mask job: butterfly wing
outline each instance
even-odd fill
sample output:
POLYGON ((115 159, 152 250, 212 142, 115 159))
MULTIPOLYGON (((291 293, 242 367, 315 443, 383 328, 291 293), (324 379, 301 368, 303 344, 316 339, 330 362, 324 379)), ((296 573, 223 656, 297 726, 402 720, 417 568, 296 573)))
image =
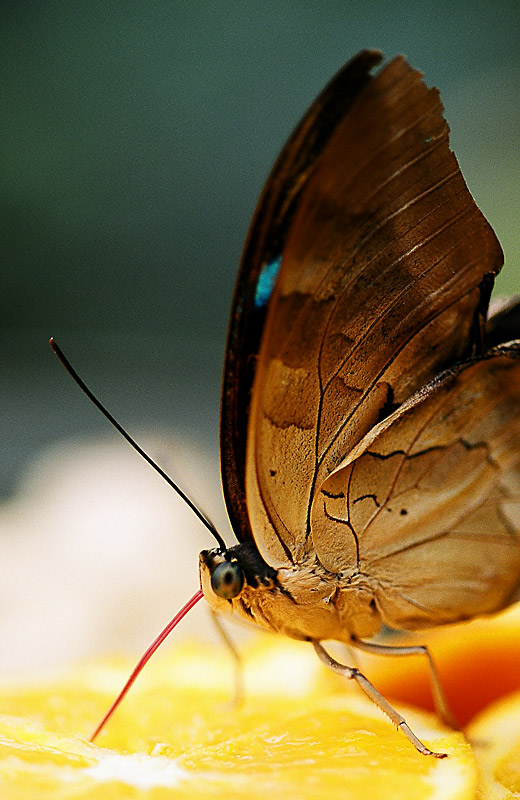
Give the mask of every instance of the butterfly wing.
POLYGON ((220 446, 223 489, 230 520, 238 540, 253 538, 247 508, 245 486, 246 443, 252 385, 255 373, 260 342, 275 280, 279 260, 294 212, 305 184, 337 126, 371 77, 369 71, 381 61, 381 53, 374 51, 362 51, 340 71, 313 104, 287 143, 274 166, 257 207, 250 229, 236 285, 227 343, 221 407, 220 446))
POLYGON ((254 538, 264 558, 274 566, 300 562, 317 544, 311 536, 311 510, 318 490, 369 430, 444 368, 478 349, 493 276, 501 267, 502 255, 496 238, 470 196, 448 142, 448 132, 437 90, 426 88, 419 73, 398 57, 372 78, 368 72, 375 62, 373 54, 360 54, 326 90, 327 104, 318 100, 284 152, 269 181, 250 237, 254 268, 248 273, 248 250, 243 264, 230 343, 235 352, 226 374, 223 408, 223 450, 238 432, 222 472, 232 519, 237 520, 247 507, 254 538), (262 314, 244 333, 244 298, 262 314), (344 83, 353 69, 357 77, 356 91, 347 91, 347 102, 343 106, 344 83), (336 114, 323 134, 322 115, 331 106, 336 114))
POLYGON ((413 629, 457 621, 502 608, 517 596, 520 582, 520 340, 491 350, 483 357, 452 368, 414 395, 389 417, 375 427, 323 483, 313 505, 311 535, 316 555, 325 568, 336 574, 352 574, 352 566, 369 581, 378 610, 384 622, 395 628, 413 629))

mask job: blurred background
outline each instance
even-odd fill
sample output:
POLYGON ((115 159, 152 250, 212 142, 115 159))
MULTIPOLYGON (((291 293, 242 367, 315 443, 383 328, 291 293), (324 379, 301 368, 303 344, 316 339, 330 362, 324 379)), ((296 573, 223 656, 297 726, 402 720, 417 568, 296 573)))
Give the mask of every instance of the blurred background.
MULTIPOLYGON (((3 566, 0 587, 0 671, 39 669, 99 650, 141 649, 197 587, 197 551, 213 543, 148 467, 118 438, 61 368, 46 343, 53 334, 81 374, 110 410, 197 499, 228 535, 219 489, 218 424, 221 371, 231 294, 248 224, 267 174, 284 141, 317 93, 347 59, 364 47, 381 48, 387 57, 403 52, 441 91, 455 151, 470 189, 499 236, 507 261, 497 288, 504 293, 520 291, 518 216, 520 159, 520 5, 517 0, 401 2, 246 0, 241 2, 53 0, 43 3, 4 0, 0 9, 2 95, 1 184, 3 192, 0 383, 0 559, 3 566)), ((195 609, 185 631, 203 626, 203 609, 195 609)))

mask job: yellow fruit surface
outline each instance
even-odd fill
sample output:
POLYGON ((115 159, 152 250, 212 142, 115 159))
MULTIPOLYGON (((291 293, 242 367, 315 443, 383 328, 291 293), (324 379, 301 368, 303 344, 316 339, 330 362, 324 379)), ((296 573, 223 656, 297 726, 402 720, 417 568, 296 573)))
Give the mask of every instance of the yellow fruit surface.
POLYGON ((357 688, 339 680, 335 684, 308 645, 263 637, 245 649, 246 699, 238 709, 231 706, 233 669, 225 650, 185 644, 156 656, 94 745, 86 740, 126 678, 131 664, 102 663, 75 670, 52 683, 0 690, 0 799, 5 800, 82 800, 99 797, 104 800, 224 798, 228 800, 267 800, 270 796, 291 800, 391 800, 439 798, 446 800, 469 800, 475 798, 477 774, 474 756, 462 733, 446 730, 432 715, 405 709, 404 714, 417 735, 432 749, 450 754, 443 760, 420 755, 357 688))
POLYGON ((509 800, 520 797, 520 691, 500 700, 481 713, 473 722, 468 731, 468 735, 478 759, 481 772, 480 790, 478 796, 482 800, 509 800))

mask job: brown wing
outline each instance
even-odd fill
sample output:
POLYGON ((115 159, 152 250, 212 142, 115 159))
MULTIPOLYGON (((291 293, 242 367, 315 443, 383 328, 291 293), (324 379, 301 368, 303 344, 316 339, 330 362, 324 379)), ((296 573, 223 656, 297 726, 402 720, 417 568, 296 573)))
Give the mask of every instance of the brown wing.
POLYGON ((250 230, 237 280, 230 323, 223 384, 221 416, 221 465, 224 494, 231 523, 239 540, 252 537, 246 504, 245 485, 245 456, 251 389, 269 298, 269 283, 264 280, 282 252, 293 215, 308 180, 338 125, 370 78, 370 70, 381 61, 382 55, 375 51, 362 51, 343 68, 315 101, 285 146, 272 171, 257 208, 250 230))
POLYGON ((481 318, 486 310, 492 279, 502 264, 502 252, 494 234, 470 196, 448 142, 448 132, 437 90, 426 88, 419 73, 398 57, 362 87, 308 170, 303 173, 285 239, 280 244, 281 267, 262 332, 248 416, 246 467, 247 508, 257 544, 265 559, 275 566, 299 561, 310 548, 311 506, 317 490, 359 441, 377 423, 445 367, 471 354, 480 340, 481 318))
POLYGON ((385 622, 393 627, 411 629, 457 621, 500 609, 516 598, 520 584, 520 340, 494 349, 483 358, 453 368, 420 391, 391 416, 374 428, 322 485, 312 508, 312 543, 319 561, 330 571, 344 576, 343 583, 348 586, 348 575, 364 575, 373 592, 377 608, 385 622))

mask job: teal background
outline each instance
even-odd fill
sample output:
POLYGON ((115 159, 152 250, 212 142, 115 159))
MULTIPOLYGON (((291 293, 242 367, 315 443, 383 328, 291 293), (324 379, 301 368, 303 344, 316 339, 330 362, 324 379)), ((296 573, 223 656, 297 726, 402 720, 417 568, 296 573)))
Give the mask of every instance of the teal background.
POLYGON ((506 268, 498 286, 502 292, 520 290, 518 225, 520 144, 520 5, 519 0, 486 2, 283 2, 112 1, 18 2, 3 2, 0 10, 2 246, 0 392, 0 494, 11 492, 22 469, 39 449, 61 438, 105 430, 106 425, 57 364, 47 345, 48 336, 54 335, 84 377, 121 422, 133 430, 160 425, 202 441, 218 472, 218 414, 222 358, 233 283, 249 221, 268 171, 288 134, 321 88, 347 59, 363 47, 378 47, 389 57, 401 52, 425 73, 428 84, 439 86, 452 132, 452 142, 470 189, 499 236, 506 253, 506 268))

